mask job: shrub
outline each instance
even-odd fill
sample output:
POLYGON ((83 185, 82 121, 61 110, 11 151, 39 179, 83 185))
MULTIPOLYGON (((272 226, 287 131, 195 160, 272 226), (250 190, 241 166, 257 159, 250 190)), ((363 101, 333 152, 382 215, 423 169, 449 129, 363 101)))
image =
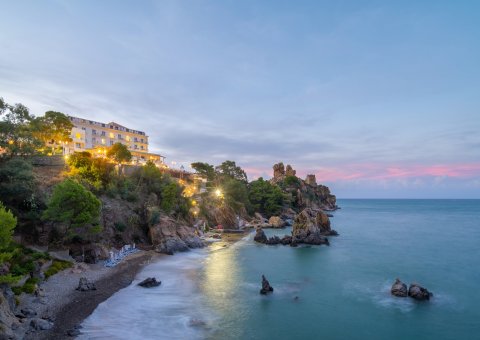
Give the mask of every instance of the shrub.
POLYGON ((249 197, 254 209, 258 211, 267 215, 267 217, 278 214, 281 210, 283 206, 284 200, 284 196, 282 190, 278 186, 274 185, 260 177, 259 179, 250 183, 249 197))
POLYGON ((124 232, 125 231, 127 227, 125 223, 121 222, 115 222, 114 225, 116 230, 120 232, 124 232))
POLYGON ((5 208, 2 202, 0 202, 0 249, 4 249, 4 248, 8 247, 11 241, 14 229, 17 223, 17 220, 10 211, 5 208))
POLYGON ((67 261, 55 260, 50 267, 46 270, 44 274, 46 279, 57 273, 61 271, 69 268, 73 266, 73 264, 72 263, 67 261))

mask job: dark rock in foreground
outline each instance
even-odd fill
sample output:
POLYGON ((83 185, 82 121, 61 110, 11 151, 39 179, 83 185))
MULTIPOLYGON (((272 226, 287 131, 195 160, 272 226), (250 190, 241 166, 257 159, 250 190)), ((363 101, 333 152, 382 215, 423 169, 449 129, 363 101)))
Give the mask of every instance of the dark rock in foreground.
POLYGON ((260 290, 260 294, 265 295, 269 293, 273 292, 273 287, 270 286, 269 281, 264 277, 266 276, 262 275, 262 289, 260 290))
POLYGON ((268 239, 267 238, 264 231, 263 232, 262 228, 257 228, 256 233, 256 235, 254 237, 254 241, 257 242, 262 243, 266 243, 268 239))
POLYGON ((408 296, 420 301, 428 300, 434 295, 425 288, 415 283, 412 283, 409 288, 408 292, 408 296))
POLYGON ((47 320, 46 320, 39 318, 35 318, 31 320, 30 325, 34 330, 48 330, 52 328, 53 327, 53 323, 47 320))
POLYGON ((391 288, 391 294, 398 297, 406 297, 408 296, 407 285, 397 278, 391 288))
POLYGON ((147 278, 138 284, 139 286, 147 288, 156 287, 160 285, 161 283, 161 281, 157 281, 156 278, 152 277, 148 277, 150 278, 147 278))
POLYGON ((96 289, 94 282, 89 280, 85 277, 81 277, 79 281, 79 284, 76 290, 83 291, 97 290, 96 289))

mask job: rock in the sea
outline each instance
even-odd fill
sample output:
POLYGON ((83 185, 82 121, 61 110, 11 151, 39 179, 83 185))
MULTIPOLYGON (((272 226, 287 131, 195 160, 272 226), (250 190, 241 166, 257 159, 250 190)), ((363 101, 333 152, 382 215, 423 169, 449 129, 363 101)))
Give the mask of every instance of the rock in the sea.
POLYGON ((273 287, 271 287, 269 281, 264 277, 266 276, 262 275, 262 289, 260 290, 260 294, 265 295, 269 293, 273 292, 273 287))
POLYGON ((39 318, 35 318, 31 320, 30 325, 34 330, 48 330, 52 328, 53 327, 53 323, 47 320, 46 320, 39 318))
POLYGON ((268 222, 274 228, 281 228, 285 227, 286 223, 286 222, 281 219, 280 217, 276 216, 271 216, 268 222))
POLYGON ((408 291, 408 296, 409 296, 417 300, 421 300, 421 301, 425 300, 429 300, 433 295, 432 293, 427 290, 427 289, 415 283, 412 283, 409 288, 408 291))
POLYGON ((138 284, 140 286, 147 288, 156 287, 160 285, 161 283, 161 281, 157 281, 156 278, 152 277, 148 277, 150 278, 147 278, 138 284))
MULTIPOLYGON (((317 234, 323 236, 335 236, 339 234, 336 231, 331 229, 330 225, 330 221, 327 215, 323 211, 306 208, 300 213, 296 216, 293 224, 292 235, 299 243, 312 234, 317 234)), ((318 244, 317 240, 319 240, 319 236, 313 236, 310 238, 315 243, 308 243, 311 244, 318 244)))
POLYGON ((292 237, 288 235, 285 235, 280 241, 281 244, 283 245, 287 245, 291 244, 292 240, 292 237))
POLYGON ((300 241, 305 244, 316 245, 329 245, 329 240, 319 232, 318 231, 316 232, 310 233, 306 236, 302 238, 300 238, 300 241))
POLYGON ((271 245, 276 245, 281 243, 281 239, 277 236, 273 236, 273 237, 267 239, 266 244, 271 245))
POLYGON ((81 291, 85 291, 96 290, 96 288, 94 282, 89 280, 85 277, 81 277, 79 280, 79 283, 77 288, 75 289, 81 291))
POLYGON ((267 238, 264 231, 263 232, 262 228, 257 228, 256 233, 256 235, 254 237, 254 241, 257 242, 262 243, 266 243, 268 239, 267 238))
POLYGON ((408 296, 407 285, 397 278, 391 288, 391 294, 398 297, 406 297, 408 296))

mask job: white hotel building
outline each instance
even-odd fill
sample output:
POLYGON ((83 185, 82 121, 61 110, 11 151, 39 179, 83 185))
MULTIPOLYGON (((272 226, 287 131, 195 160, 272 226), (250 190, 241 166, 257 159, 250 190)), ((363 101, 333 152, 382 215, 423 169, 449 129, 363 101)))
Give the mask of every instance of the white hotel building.
POLYGON ((165 157, 158 154, 148 153, 148 137, 144 132, 128 128, 114 122, 106 123, 102 123, 77 117, 69 116, 70 119, 74 126, 71 133, 72 142, 65 147, 65 153, 70 154, 77 152, 86 151, 90 152, 95 156, 100 156, 105 155, 107 148, 119 142, 127 146, 132 155, 132 163, 143 163, 150 160, 158 164, 163 164, 165 157))

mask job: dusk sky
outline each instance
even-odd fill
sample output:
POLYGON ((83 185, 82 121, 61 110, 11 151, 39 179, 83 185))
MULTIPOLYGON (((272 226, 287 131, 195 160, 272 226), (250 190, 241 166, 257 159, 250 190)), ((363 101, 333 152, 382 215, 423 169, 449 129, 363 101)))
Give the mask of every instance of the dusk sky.
POLYGON ((247 171, 250 179, 272 176, 272 164, 282 161, 293 166, 301 177, 312 172, 340 198, 480 198, 480 1, 296 1, 0 1, 0 96, 10 103, 22 102, 37 116, 50 109, 98 121, 113 122, 148 132, 151 150, 181 164, 202 161, 218 164, 227 159, 234 160, 247 171))

